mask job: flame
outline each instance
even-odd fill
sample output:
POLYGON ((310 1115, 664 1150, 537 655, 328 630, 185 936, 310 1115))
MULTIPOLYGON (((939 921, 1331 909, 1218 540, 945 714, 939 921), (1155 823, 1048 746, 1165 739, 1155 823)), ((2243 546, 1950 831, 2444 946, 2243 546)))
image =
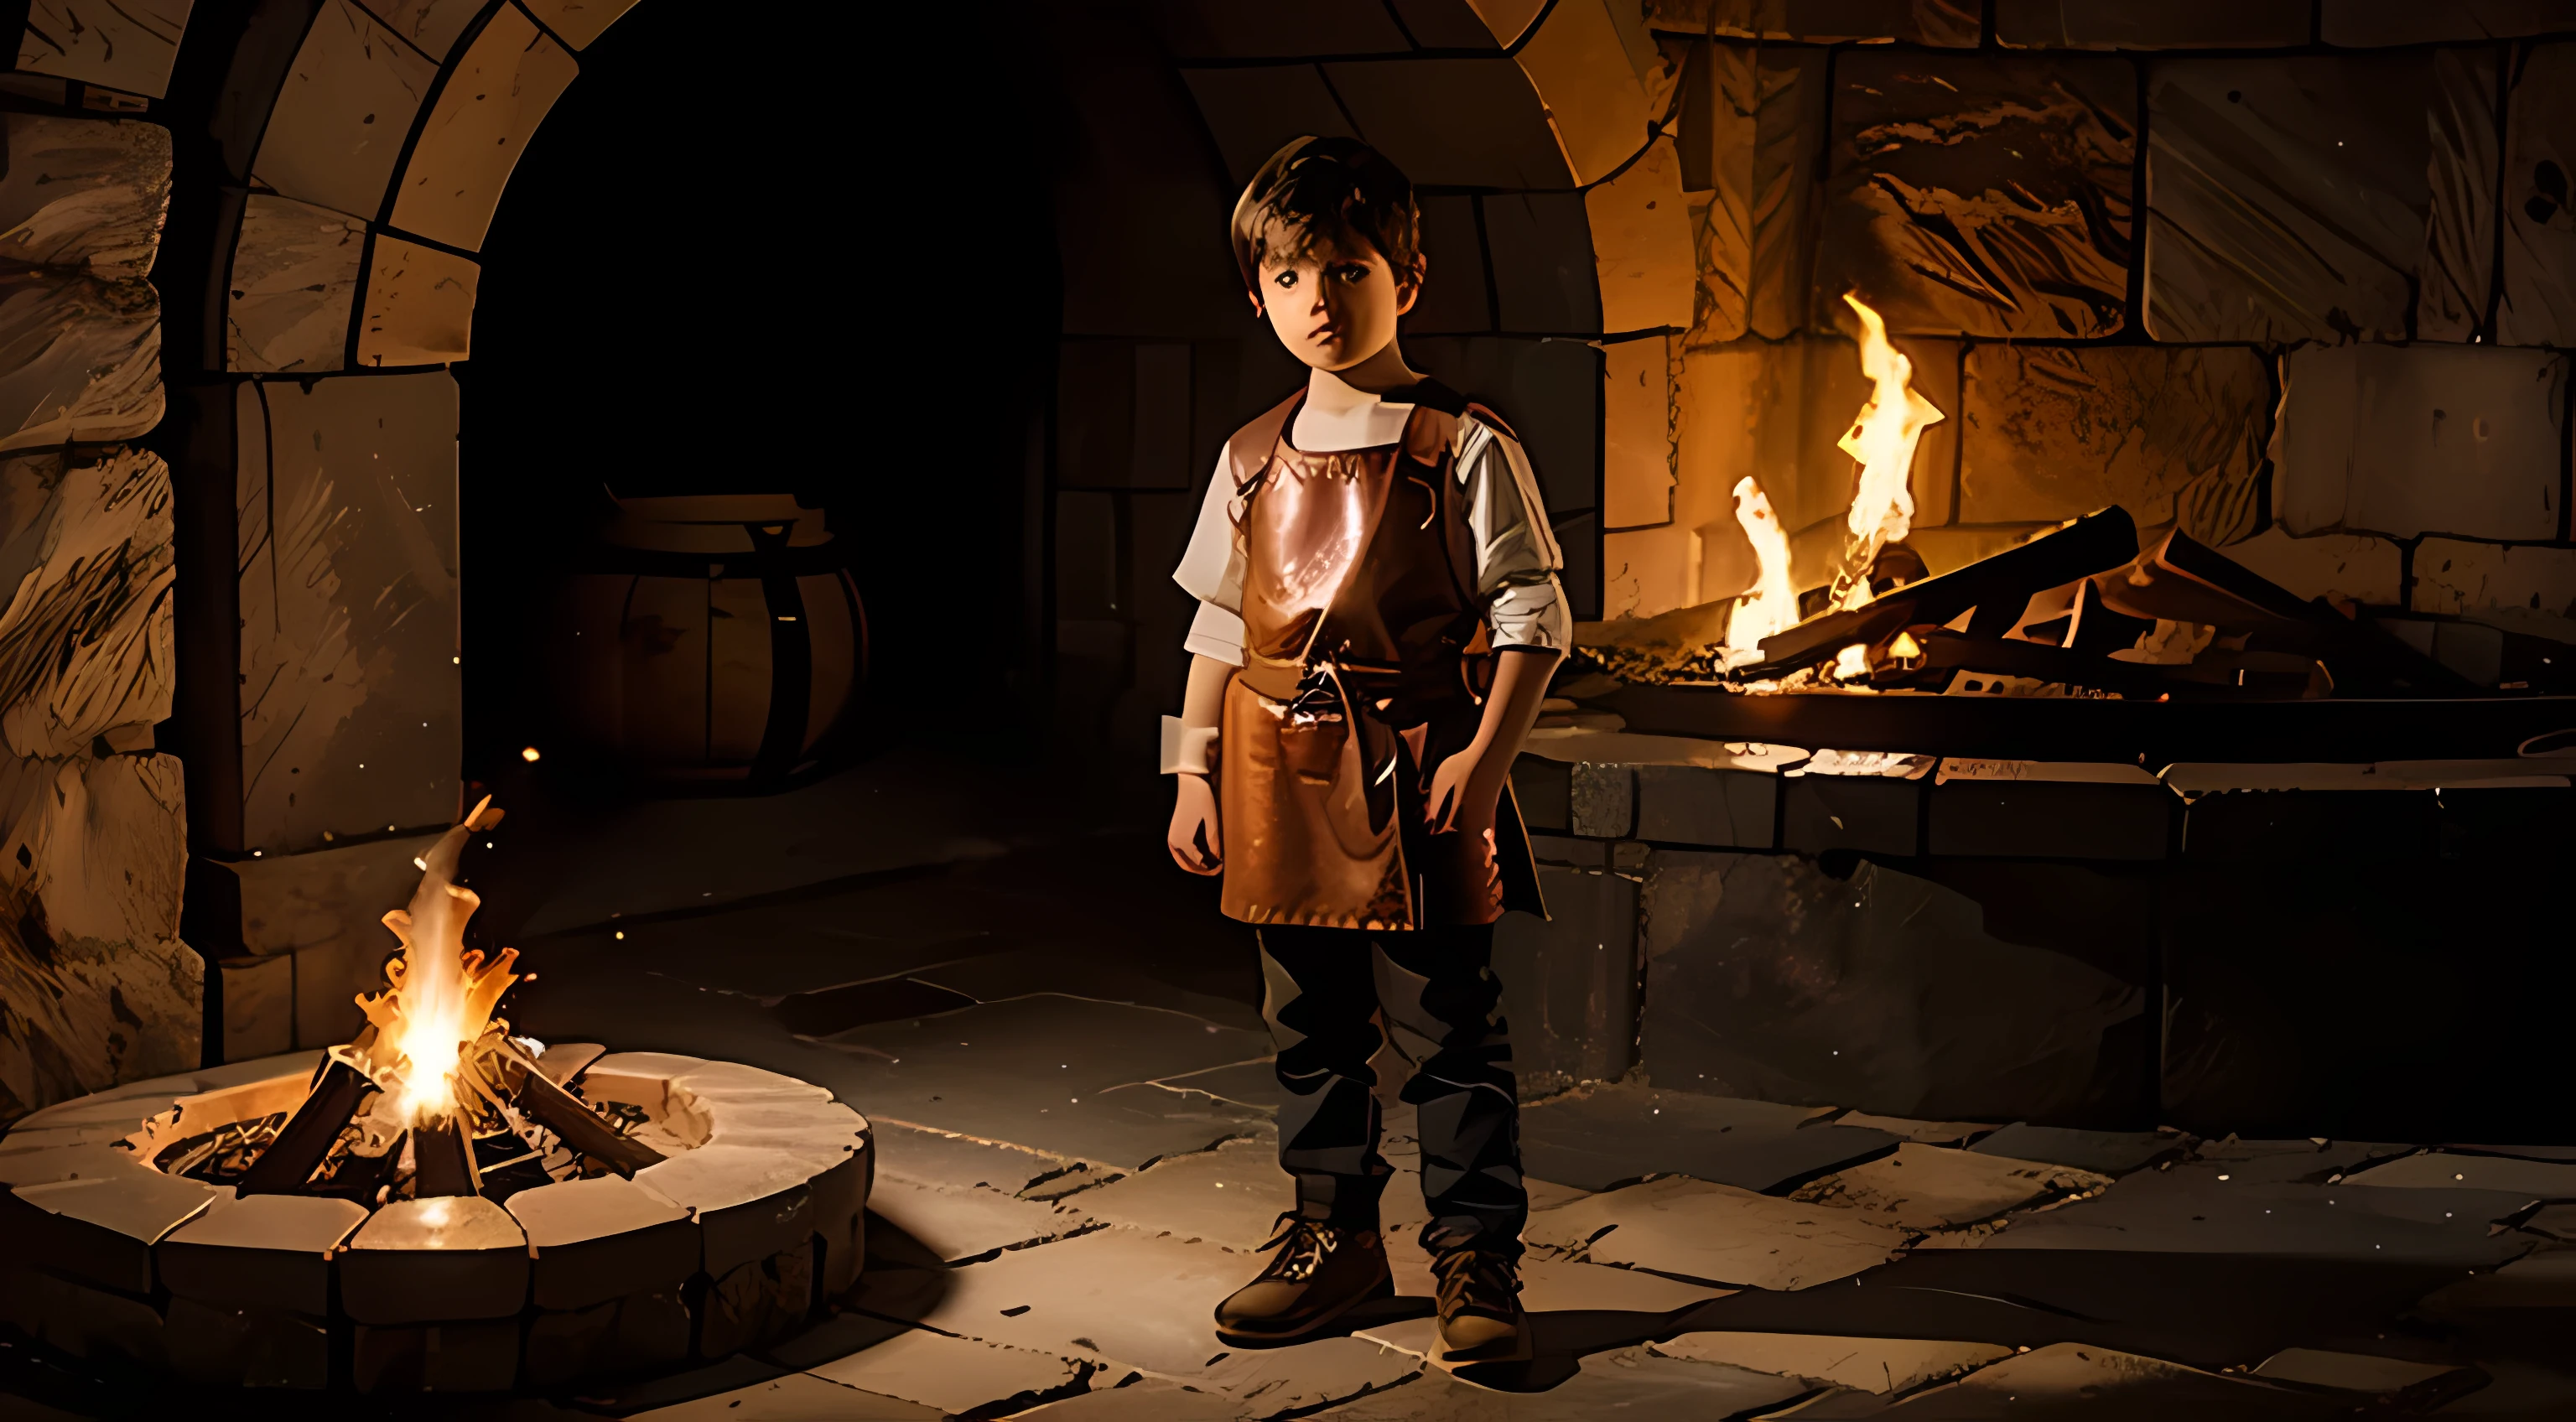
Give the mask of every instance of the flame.
POLYGON ((1759 659, 1759 641, 1795 625, 1798 620, 1797 596, 1789 577, 1790 551, 1787 537, 1756 479, 1746 476, 1734 487, 1737 515, 1754 551, 1758 576, 1752 590, 1739 599, 1727 623, 1725 663, 1739 666, 1759 659))
POLYGON ((1890 646, 1890 655, 1897 660, 1913 660, 1921 657, 1923 653, 1921 646, 1908 632, 1900 631, 1890 646))
POLYGON ((1873 382, 1874 392, 1838 446, 1861 464, 1858 487, 1847 517, 1848 541, 1843 571, 1837 576, 1833 602, 1840 609, 1856 608, 1870 602, 1869 571, 1880 549, 1909 535, 1914 506, 1910 491, 1910 467, 1923 429, 1946 415, 1910 387, 1911 361, 1889 343, 1882 318, 1852 292, 1844 297, 1862 323, 1860 355, 1863 372, 1873 382))
POLYGON ((1854 643, 1841 648, 1831 673, 1835 680, 1854 681, 1866 679, 1870 671, 1865 644, 1854 643))
POLYGON ((402 943, 402 954, 387 966, 388 991, 356 999, 378 1034, 368 1051, 380 1079, 393 1081, 400 1088, 397 1103, 406 1120, 414 1125, 452 1113, 458 1106, 454 1078, 463 1049, 488 1030, 500 997, 515 980, 516 949, 506 949, 493 961, 463 947, 463 929, 481 901, 474 892, 451 882, 467 835, 498 821, 486 798, 417 862, 424 874, 409 909, 390 910, 382 920, 402 943))

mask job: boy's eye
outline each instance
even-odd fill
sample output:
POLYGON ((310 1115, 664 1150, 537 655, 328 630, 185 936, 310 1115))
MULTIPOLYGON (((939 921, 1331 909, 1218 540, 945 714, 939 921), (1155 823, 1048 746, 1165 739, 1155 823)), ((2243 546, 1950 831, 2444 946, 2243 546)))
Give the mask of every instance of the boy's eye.
POLYGON ((1292 269, 1282 269, 1273 278, 1275 284, 1282 289, 1289 289, 1294 287, 1296 283, 1296 272, 1292 269))
POLYGON ((1364 283, 1368 276, 1368 269, 1364 264, 1352 263, 1340 267, 1337 274, 1347 283, 1356 285, 1364 283))

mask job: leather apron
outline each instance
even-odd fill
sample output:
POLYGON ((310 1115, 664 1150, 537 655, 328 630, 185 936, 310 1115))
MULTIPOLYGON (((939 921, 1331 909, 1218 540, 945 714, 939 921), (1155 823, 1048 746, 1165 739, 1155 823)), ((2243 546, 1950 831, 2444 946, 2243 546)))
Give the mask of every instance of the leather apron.
POLYGON ((1473 593, 1474 541, 1452 463, 1458 414, 1417 402, 1396 445, 1308 454, 1288 443, 1298 402, 1291 402, 1262 465, 1238 490, 1245 667, 1227 686, 1220 741, 1220 796, 1224 817, 1223 912, 1243 922, 1386 930, 1493 923, 1508 907, 1542 912, 1525 833, 1506 782, 1490 836, 1430 833, 1422 817, 1434 769, 1475 738, 1491 673, 1482 600, 1473 593))

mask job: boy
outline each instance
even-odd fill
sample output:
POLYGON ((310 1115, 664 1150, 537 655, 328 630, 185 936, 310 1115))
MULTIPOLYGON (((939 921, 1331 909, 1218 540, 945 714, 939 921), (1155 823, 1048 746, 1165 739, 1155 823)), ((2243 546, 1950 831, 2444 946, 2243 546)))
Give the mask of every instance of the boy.
POLYGON ((1165 720, 1165 770, 1177 778, 1168 847, 1185 870, 1223 876, 1223 912, 1257 926, 1280 1084, 1280 1161, 1297 1186, 1262 1273, 1217 1308, 1218 1335, 1231 1344, 1281 1343, 1315 1335, 1356 1304, 1394 1295, 1377 1205, 1387 1177, 1372 1068, 1380 1016, 1414 1069, 1401 1097, 1417 1107, 1443 1358, 1449 1364, 1523 1360, 1532 1355, 1516 1270, 1527 1204, 1520 1173, 1514 1076, 1490 953, 1494 923, 1507 907, 1539 911, 1534 874, 1506 778, 1570 631, 1555 571, 1563 564, 1525 455, 1501 420, 1406 366, 1395 335, 1425 276, 1411 185, 1389 161, 1354 139, 1307 139, 1283 147, 1251 180, 1232 218, 1233 243, 1254 309, 1312 373, 1305 389, 1236 434, 1221 457, 1176 580, 1202 602, 1186 646, 1194 653, 1183 717, 1165 720))

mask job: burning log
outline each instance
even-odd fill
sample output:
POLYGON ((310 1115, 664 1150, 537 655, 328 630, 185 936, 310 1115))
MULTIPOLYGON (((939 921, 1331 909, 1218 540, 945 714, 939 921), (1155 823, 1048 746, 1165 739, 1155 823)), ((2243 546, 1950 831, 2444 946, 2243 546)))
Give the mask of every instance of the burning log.
POLYGON ((1741 670, 1748 677, 1778 677, 1834 660, 1845 646, 1874 644, 1909 626, 1944 626, 1969 613, 1968 635, 1996 639, 2018 623, 2032 596, 2135 559, 2138 544, 2134 522, 2125 510, 2114 506, 2085 516, 2019 546, 1967 566, 1911 584, 1857 608, 1827 613, 1760 642, 1760 661, 1741 670))
POLYGON ((242 1195, 302 1193, 365 1100, 379 1091, 377 1083, 352 1063, 332 1055, 319 1068, 314 1088, 278 1135, 241 1176, 238 1189, 242 1195))

